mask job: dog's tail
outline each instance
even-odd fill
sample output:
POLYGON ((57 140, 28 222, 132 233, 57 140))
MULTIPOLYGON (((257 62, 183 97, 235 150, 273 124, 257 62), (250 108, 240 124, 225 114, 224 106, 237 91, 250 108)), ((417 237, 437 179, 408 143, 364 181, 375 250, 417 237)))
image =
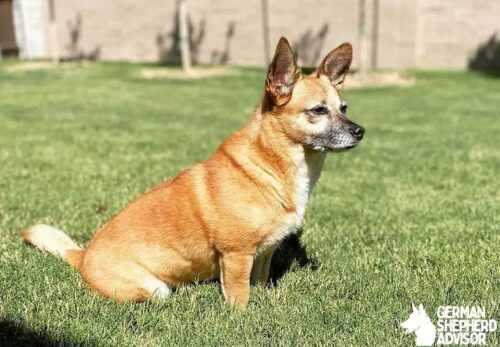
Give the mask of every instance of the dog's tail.
POLYGON ((31 244, 42 251, 46 251, 61 258, 75 268, 78 269, 80 268, 85 250, 79 246, 68 236, 62 231, 50 226, 39 224, 29 228, 22 233, 22 237, 26 242, 31 244))

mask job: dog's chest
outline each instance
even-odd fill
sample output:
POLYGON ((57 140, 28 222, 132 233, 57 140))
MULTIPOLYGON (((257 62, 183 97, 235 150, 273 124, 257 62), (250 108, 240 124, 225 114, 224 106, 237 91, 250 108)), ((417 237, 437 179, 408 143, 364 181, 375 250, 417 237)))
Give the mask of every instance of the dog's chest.
POLYGON ((270 235, 258 251, 258 253, 264 252, 269 246, 278 244, 287 236, 297 231, 302 225, 309 200, 313 189, 320 175, 324 161, 324 154, 319 152, 317 157, 311 158, 315 160, 304 161, 299 164, 296 176, 293 193, 295 211, 291 216, 270 235))
POLYGON ((295 200, 296 228, 300 228, 302 224, 310 197, 313 190, 320 175, 324 161, 324 156, 318 156, 318 158, 313 158, 309 161, 304 161, 299 167, 297 174, 295 186, 295 200))

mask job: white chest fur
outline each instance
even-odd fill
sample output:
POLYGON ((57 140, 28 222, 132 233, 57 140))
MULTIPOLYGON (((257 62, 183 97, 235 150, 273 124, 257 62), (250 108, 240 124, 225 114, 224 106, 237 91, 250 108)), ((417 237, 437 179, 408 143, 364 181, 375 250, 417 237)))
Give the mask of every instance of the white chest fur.
POLYGON ((278 245, 286 236, 297 231, 301 227, 309 200, 310 196, 315 185, 320 176, 323 166, 326 154, 319 152, 315 152, 302 157, 297 164, 298 169, 295 184, 295 215, 286 222, 274 233, 270 235, 261 247, 257 251, 256 256, 267 251, 270 247, 278 245))
POLYGON ((296 184, 296 228, 300 228, 302 224, 308 202, 309 202, 310 196, 315 185, 320 176, 323 166, 325 158, 325 153, 315 152, 305 156, 304 160, 299 164, 299 168, 297 173, 296 184))

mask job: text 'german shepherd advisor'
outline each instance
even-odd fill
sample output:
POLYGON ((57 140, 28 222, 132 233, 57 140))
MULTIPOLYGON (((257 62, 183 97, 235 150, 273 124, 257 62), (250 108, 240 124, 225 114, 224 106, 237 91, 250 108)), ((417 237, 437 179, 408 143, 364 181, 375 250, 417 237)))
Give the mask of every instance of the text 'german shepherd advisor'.
POLYGON ((346 105, 338 95, 352 60, 352 46, 345 42, 327 55, 317 70, 310 75, 303 75, 296 63, 291 47, 285 38, 281 38, 268 71, 263 99, 246 124, 224 141, 210 158, 193 166, 154 188, 130 204, 94 235, 86 249, 80 247, 60 230, 44 225, 33 226, 23 233, 24 239, 40 249, 59 256, 78 270, 91 288, 102 295, 119 300, 144 300, 151 297, 166 298, 174 287, 198 280, 220 278, 223 295, 230 304, 245 308, 249 300, 250 282, 267 283, 272 255, 283 239, 301 226, 310 195, 319 177, 327 153, 345 151, 358 145, 363 137, 365 129, 346 118, 346 105))

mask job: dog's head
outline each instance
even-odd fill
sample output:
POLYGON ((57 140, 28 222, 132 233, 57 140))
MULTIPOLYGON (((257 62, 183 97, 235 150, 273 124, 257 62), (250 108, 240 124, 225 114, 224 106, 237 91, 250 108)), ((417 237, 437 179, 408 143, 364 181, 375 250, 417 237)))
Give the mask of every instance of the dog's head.
POLYGON ((337 152, 351 149, 359 144, 364 134, 364 128, 348 119, 346 115, 347 105, 340 97, 339 93, 352 60, 352 48, 350 44, 344 43, 329 53, 324 59, 320 65, 312 74, 305 76, 297 65, 292 49, 286 38, 281 38, 277 46, 276 52, 268 71, 264 103, 265 110, 278 119, 283 131, 293 142, 302 144, 306 148, 316 151, 332 151, 337 152))

